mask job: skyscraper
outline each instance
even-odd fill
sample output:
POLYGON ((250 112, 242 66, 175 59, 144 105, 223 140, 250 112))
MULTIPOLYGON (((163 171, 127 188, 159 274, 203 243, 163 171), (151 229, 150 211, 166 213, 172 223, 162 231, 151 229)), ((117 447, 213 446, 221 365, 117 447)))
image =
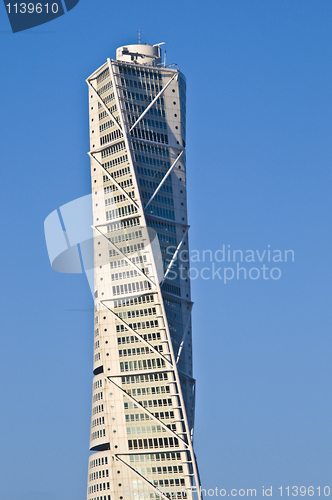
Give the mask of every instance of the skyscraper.
POLYGON ((185 78, 175 65, 167 66, 162 62, 160 45, 137 44, 120 47, 116 52, 116 60, 108 60, 87 79, 89 94, 90 147, 93 207, 95 304, 94 313, 94 349, 92 413, 88 478, 88 500, 106 500, 170 498, 192 498, 191 487, 200 483, 192 444, 194 419, 195 387, 192 368, 191 298, 190 294, 185 156, 186 88, 185 78))

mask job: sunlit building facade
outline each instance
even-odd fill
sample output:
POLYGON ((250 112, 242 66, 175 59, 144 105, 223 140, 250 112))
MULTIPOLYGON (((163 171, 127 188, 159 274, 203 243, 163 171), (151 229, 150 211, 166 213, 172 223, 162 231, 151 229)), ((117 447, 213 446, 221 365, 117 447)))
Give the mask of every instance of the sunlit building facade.
POLYGON ((92 410, 87 500, 99 500, 192 498, 192 486, 200 486, 193 448, 195 382, 193 378, 190 281, 188 275, 188 231, 186 197, 186 167, 185 163, 186 85, 184 76, 175 65, 167 66, 161 60, 161 44, 155 46, 139 44, 117 48, 115 60, 109 59, 87 79, 89 94, 90 149, 92 188, 94 241, 94 350, 92 410))

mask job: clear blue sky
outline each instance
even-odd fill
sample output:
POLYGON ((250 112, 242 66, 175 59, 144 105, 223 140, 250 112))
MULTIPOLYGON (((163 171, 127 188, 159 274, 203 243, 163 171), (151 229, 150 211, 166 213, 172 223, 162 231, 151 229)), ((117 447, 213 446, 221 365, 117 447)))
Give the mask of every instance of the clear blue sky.
POLYGON ((85 79, 123 44, 136 43, 139 28, 145 43, 167 42, 167 63, 176 62, 187 77, 187 166, 191 250, 221 249, 223 244, 234 249, 294 249, 295 262, 279 263, 282 274, 279 280, 205 280, 192 281, 193 302, 194 374, 197 380, 195 447, 204 488, 258 488, 273 486, 276 498, 278 486, 332 486, 331 242, 332 78, 332 3, 325 0, 222 0, 197 3, 185 0, 127 2, 83 0, 67 15, 30 31, 11 35, 4 5, 0 13, 2 214, 1 396, 0 459, 1 498, 8 500, 82 500, 86 493, 92 377, 93 303, 85 276, 52 272, 44 242, 43 221, 55 208, 90 192, 87 93, 85 79))

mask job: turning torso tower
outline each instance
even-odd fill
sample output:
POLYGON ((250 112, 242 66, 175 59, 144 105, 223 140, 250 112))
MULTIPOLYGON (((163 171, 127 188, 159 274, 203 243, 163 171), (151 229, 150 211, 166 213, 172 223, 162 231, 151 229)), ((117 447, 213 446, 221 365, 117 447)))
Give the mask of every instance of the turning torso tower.
POLYGON ((186 199, 185 134, 185 107, 186 85, 184 76, 174 65, 168 67, 161 63, 161 47, 139 44, 117 48, 115 60, 108 60, 87 79, 89 95, 90 150, 92 187, 94 241, 94 368, 90 446, 92 453, 89 459, 87 499, 92 500, 141 500, 169 498, 192 498, 192 486, 200 486, 192 441, 193 437, 195 390, 192 368, 191 300, 188 273, 188 233, 186 199))

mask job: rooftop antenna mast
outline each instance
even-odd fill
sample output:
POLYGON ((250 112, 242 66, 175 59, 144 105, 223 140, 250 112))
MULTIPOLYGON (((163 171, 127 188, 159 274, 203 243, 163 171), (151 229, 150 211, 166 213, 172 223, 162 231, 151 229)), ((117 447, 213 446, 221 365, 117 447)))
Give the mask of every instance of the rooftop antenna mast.
POLYGON ((139 28, 138 33, 138 44, 141 44, 141 31, 139 28))

